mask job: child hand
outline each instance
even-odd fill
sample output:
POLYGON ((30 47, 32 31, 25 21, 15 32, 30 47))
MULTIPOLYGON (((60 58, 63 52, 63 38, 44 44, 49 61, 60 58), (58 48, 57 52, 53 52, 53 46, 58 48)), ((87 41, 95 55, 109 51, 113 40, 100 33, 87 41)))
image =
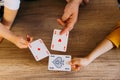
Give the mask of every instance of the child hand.
POLYGON ((90 63, 89 59, 85 58, 76 58, 72 59, 70 63, 73 71, 78 71, 82 68, 80 67, 85 67, 86 66, 90 63))
POLYGON ((27 40, 26 40, 22 37, 17 37, 17 38, 14 44, 18 47, 22 49, 25 48, 27 48, 30 41, 31 42, 32 41, 32 37, 31 37, 28 35, 26 36, 27 40))

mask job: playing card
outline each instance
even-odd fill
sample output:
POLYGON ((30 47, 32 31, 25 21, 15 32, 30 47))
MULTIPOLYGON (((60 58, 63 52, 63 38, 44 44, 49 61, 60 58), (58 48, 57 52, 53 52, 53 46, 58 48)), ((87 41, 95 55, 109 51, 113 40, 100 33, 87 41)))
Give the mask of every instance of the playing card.
POLYGON ((54 29, 52 41, 51 46, 51 50, 62 51, 62 52, 66 52, 67 48, 68 39, 69 33, 69 32, 64 33, 66 34, 60 35, 61 30, 54 29))
POLYGON ((29 44, 29 46, 28 46, 34 57, 36 61, 38 61, 50 55, 50 53, 45 45, 41 39, 39 39, 29 44))
POLYGON ((69 55, 59 55, 51 54, 49 57, 48 70, 62 71, 71 71, 71 65, 69 63, 71 60, 71 56, 69 55))

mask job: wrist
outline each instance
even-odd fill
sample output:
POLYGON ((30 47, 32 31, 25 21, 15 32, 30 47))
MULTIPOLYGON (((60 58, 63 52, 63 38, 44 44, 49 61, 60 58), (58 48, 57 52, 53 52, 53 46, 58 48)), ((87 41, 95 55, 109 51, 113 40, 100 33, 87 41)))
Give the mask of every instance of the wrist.
POLYGON ((86 57, 85 58, 90 62, 92 62, 94 59, 89 55, 86 57))
POLYGON ((1 21, 2 26, 3 26, 8 29, 12 28, 11 27, 11 25, 7 25, 2 22, 1 21))
POLYGON ((17 38, 17 37, 14 33, 9 30, 10 29, 5 28, 5 24, 4 26, 1 22, 0 25, 0 35, 9 41, 13 43, 15 43, 15 41, 17 38))

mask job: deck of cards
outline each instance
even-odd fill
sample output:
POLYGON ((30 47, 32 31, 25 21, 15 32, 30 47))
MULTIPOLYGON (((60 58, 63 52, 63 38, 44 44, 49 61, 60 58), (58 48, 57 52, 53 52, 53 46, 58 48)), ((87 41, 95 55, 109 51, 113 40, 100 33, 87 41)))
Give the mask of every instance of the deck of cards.
MULTIPOLYGON (((39 61, 47 57, 49 57, 48 68, 48 70, 61 71, 71 71, 71 65, 69 63, 71 60, 71 56, 69 55, 60 55, 50 54, 49 50, 47 48, 42 40, 43 39, 39 39, 37 40, 36 40, 30 43, 29 46, 28 46, 34 57, 36 61, 39 61)), ((66 33, 62 35, 60 35, 60 31, 62 30, 55 29, 53 33, 53 37, 51 45, 51 50, 66 52, 67 48, 67 47, 69 32, 66 33)))

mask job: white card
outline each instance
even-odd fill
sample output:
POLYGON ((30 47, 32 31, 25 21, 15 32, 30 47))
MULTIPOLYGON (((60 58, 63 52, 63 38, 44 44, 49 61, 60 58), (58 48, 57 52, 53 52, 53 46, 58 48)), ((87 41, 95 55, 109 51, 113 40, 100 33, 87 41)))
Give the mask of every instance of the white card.
POLYGON ((45 45, 41 39, 39 39, 29 44, 29 46, 28 46, 34 57, 36 61, 38 61, 50 55, 50 53, 45 45))
POLYGON ((61 71, 71 71, 71 65, 69 63, 71 60, 71 56, 69 55, 59 55, 51 54, 49 57, 48 70, 61 71))
POLYGON ((54 29, 52 41, 51 46, 51 50, 59 51, 66 52, 67 48, 68 39, 69 33, 69 32, 64 33, 66 34, 60 35, 61 30, 54 29))

